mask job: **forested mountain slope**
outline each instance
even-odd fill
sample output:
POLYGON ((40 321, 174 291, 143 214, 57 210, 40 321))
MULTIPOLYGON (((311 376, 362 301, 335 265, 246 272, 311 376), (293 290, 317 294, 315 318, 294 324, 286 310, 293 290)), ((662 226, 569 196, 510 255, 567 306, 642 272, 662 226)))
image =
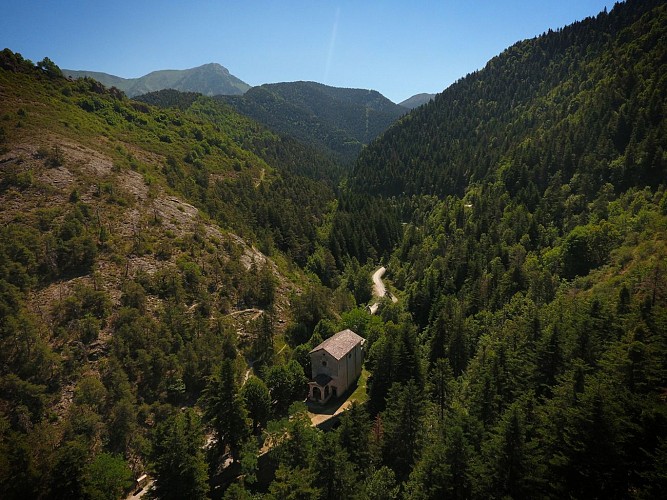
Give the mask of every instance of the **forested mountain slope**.
POLYGON ((362 152, 349 185, 358 195, 376 196, 395 207, 405 224, 401 242, 389 261, 389 277, 402 293, 398 304, 385 303, 379 310, 384 320, 396 324, 375 338, 369 354, 369 411, 376 415, 368 450, 381 464, 390 468, 404 498, 648 498, 660 496, 665 483, 667 413, 667 195, 665 191, 667 90, 667 4, 662 1, 628 1, 601 15, 517 44, 400 121, 362 152))
POLYGON ((389 195, 410 194, 460 195, 470 183, 498 175, 513 190, 521 190, 528 203, 544 191, 556 172, 560 170, 562 182, 569 182, 575 172, 591 194, 609 180, 619 189, 633 185, 656 185, 664 180, 667 166, 663 157, 667 135, 663 118, 666 22, 663 1, 633 2, 618 5, 612 13, 602 13, 557 31, 517 43, 490 61, 485 68, 462 79, 447 89, 427 105, 406 117, 363 152, 354 173, 364 192, 389 195))
MULTIPOLYGON (((333 200, 332 188, 298 173, 321 159, 293 141, 286 141, 246 118, 198 96, 186 112, 133 101, 91 79, 67 80, 48 58, 35 65, 6 49, 0 53, 0 495, 5 498, 120 498, 132 484, 132 479, 152 465, 159 471, 163 456, 151 446, 154 435, 160 444, 187 419, 188 436, 179 442, 193 453, 189 479, 208 489, 201 412, 211 410, 205 399, 198 412, 191 410, 224 364, 236 384, 250 376, 244 356, 269 379, 274 371, 288 389, 267 402, 267 412, 274 400, 284 412, 292 400, 301 398, 303 368, 287 364, 289 350, 279 357, 272 346, 292 320, 292 293, 301 291, 308 281, 293 263, 307 260, 315 244, 317 228, 329 214, 333 200)), ((251 385, 269 394, 264 381, 255 380, 251 385)), ((161 452, 188 456, 183 450, 169 447, 161 452)), ((222 452, 229 441, 220 431, 218 442, 222 452)), ((244 425, 245 408, 237 416, 244 425)), ((176 478, 185 489, 186 479, 176 478)))
POLYGON ((308 143, 312 143, 325 147, 347 162, 353 161, 363 146, 389 127, 395 120, 408 110, 393 103, 376 91, 370 90, 336 88, 313 82, 291 82, 287 83, 267 84, 252 88, 242 96, 220 97, 238 111, 256 120, 281 133, 287 134, 308 143))
MULTIPOLYGON (((337 188, 344 175, 348 173, 348 169, 335 159, 333 154, 313 143, 301 142, 287 135, 275 136, 271 144, 255 140, 251 144, 254 151, 268 161, 280 159, 280 164, 291 172, 319 181, 323 181, 332 188, 337 188)), ((135 100, 161 107, 175 108, 197 115, 215 123, 226 115, 236 114, 233 108, 219 99, 203 96, 197 93, 167 89, 136 96, 135 100)))

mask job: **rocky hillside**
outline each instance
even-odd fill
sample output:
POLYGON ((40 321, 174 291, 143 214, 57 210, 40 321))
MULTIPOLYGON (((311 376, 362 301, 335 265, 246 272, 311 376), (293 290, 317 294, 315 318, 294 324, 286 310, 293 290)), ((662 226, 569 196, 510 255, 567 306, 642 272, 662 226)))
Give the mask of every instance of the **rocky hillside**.
MULTIPOLYGON (((236 216, 252 219, 250 203, 254 192, 274 188, 274 200, 282 198, 280 186, 292 165, 289 150, 282 151, 281 160, 262 152, 269 162, 254 153, 251 143, 260 139, 265 148, 279 139, 236 114, 214 125, 175 110, 168 111, 131 101, 91 80, 68 81, 48 59, 37 66, 6 50, 0 54, 0 205, 0 387, 1 455, 6 458, 19 449, 29 449, 33 457, 27 470, 12 458, 2 461, 0 487, 4 498, 53 496, 68 477, 93 478, 81 469, 111 459, 109 453, 121 453, 134 471, 143 470, 147 432, 167 409, 194 403, 220 360, 231 360, 241 375, 247 369, 244 357, 260 365, 274 363, 274 342, 279 342, 292 313, 287 304, 292 293, 301 290, 304 279, 287 258, 271 245, 274 260, 254 247, 262 222, 237 223, 236 216), (203 200, 206 185, 244 198, 234 213, 225 212, 222 199, 214 208, 203 200), (68 454, 81 451, 89 458, 66 464, 68 454), (249 240, 234 233, 233 227, 243 230, 249 240)), ((291 209, 284 207, 280 211, 285 218, 291 209)))

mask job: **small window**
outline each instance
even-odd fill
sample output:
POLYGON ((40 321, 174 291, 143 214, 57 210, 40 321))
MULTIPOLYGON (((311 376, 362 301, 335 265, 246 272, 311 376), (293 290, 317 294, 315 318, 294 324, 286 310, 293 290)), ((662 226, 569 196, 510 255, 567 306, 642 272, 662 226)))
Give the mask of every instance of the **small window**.
POLYGON ((322 366, 326 367, 327 366, 327 362, 326 360, 322 360, 322 366))
POLYGON ((352 353, 350 353, 352 352, 348 353, 348 358, 351 358, 352 357, 352 353))

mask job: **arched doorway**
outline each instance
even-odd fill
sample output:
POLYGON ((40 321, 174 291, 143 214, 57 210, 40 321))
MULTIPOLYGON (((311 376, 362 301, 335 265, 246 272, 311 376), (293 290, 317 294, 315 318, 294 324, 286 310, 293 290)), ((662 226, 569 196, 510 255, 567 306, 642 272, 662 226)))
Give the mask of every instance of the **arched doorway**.
POLYGON ((321 391, 319 387, 314 387, 312 393, 312 399, 319 401, 322 399, 321 391))

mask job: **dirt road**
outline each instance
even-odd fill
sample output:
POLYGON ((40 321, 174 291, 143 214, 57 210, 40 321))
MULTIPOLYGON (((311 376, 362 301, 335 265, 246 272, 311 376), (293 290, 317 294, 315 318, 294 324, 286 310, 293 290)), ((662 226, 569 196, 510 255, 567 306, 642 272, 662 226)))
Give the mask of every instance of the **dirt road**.
POLYGON ((382 266, 375 271, 372 276, 373 284, 373 294, 377 297, 381 298, 385 296, 386 289, 382 281, 382 278, 386 271, 386 267, 382 266))
MULTIPOLYGON (((387 296, 391 298, 392 302, 396 303, 398 300, 395 296, 390 293, 387 293, 386 288, 383 282, 382 283, 382 278, 386 272, 386 268, 384 266, 380 266, 372 275, 373 287, 373 295, 381 299, 387 296)), ((379 302, 376 302, 369 306, 370 313, 375 314, 379 306, 379 302)))

